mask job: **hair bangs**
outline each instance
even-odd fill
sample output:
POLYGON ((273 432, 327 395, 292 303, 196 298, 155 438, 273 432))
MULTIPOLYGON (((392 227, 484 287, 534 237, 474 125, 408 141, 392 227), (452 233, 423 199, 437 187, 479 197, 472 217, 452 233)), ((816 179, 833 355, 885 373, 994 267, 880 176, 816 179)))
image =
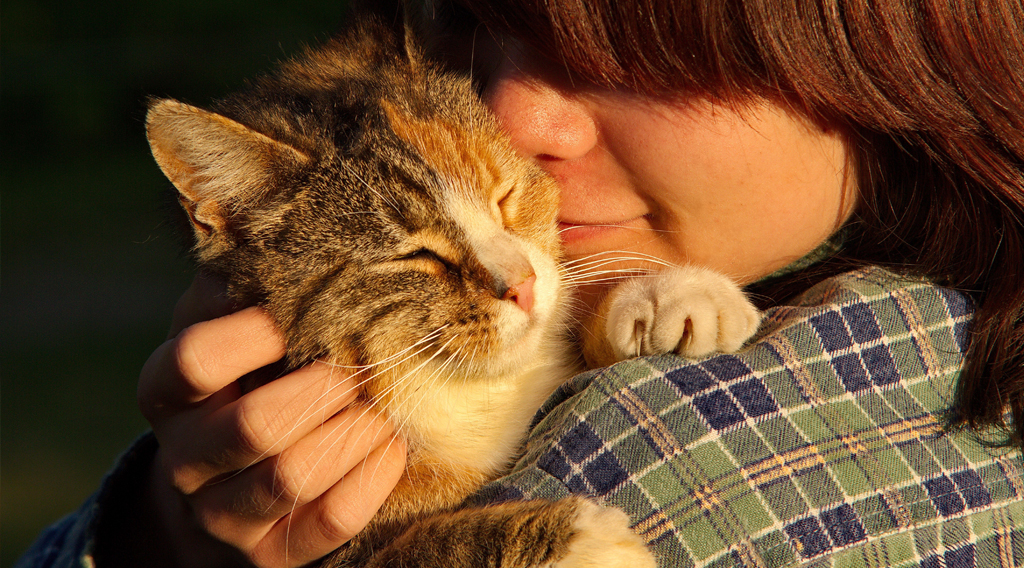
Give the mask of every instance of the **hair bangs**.
POLYGON ((529 0, 524 2, 465 2, 465 6, 491 30, 517 37, 541 52, 550 54, 587 82, 610 88, 624 88, 646 94, 670 96, 698 92, 717 99, 756 94, 775 84, 775 74, 766 68, 744 16, 742 3, 726 0, 640 0, 633 2, 610 0, 529 0))
MULTIPOLYGON (((985 42, 1004 41, 1020 23, 1021 11, 1000 3, 984 4, 970 17, 960 9, 953 20, 933 1, 879 3, 871 0, 537 0, 459 0, 465 7, 494 32, 514 36, 554 58, 585 80, 601 86, 670 97, 696 94, 718 100, 745 99, 754 96, 787 99, 813 116, 886 132, 978 130, 977 115, 964 105, 964 95, 987 83, 983 78, 960 77, 962 69, 979 69, 973 62, 951 70, 947 65, 958 57, 976 56, 995 72, 1020 77, 1019 60, 1001 61, 984 53, 1006 53, 1007 49, 982 49, 985 42), (994 21, 1003 23, 997 37, 981 37, 972 30, 991 28, 994 21), (985 21, 972 25, 971 18, 985 21)), ((1020 124, 1014 116, 1001 125, 1000 131, 1013 133, 1020 124)), ((975 100, 992 100, 987 92, 975 100)))

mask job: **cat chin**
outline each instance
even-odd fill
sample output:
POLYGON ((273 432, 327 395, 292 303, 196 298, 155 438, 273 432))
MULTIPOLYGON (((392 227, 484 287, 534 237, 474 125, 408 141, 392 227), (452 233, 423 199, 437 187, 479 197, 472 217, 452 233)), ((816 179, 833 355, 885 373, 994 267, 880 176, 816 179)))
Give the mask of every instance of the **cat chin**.
POLYGON ((562 345, 565 340, 565 326, 561 323, 563 319, 561 312, 552 306, 546 308, 546 313, 534 313, 524 317, 523 313, 513 314, 514 318, 518 321, 516 326, 508 326, 499 336, 499 347, 485 354, 472 363, 478 366, 480 374, 486 376, 515 375, 549 360, 551 356, 549 352, 553 345, 562 345))
POLYGON ((404 425, 403 433, 413 446, 435 460, 442 460, 453 465, 494 473, 506 467, 536 409, 575 370, 562 343, 553 342, 534 351, 531 357, 504 365, 468 365, 459 376, 440 384, 428 395, 408 399, 405 405, 392 407, 394 422, 404 425))
POLYGON ((553 357, 552 345, 560 345, 563 339, 537 330, 530 330, 534 332, 521 338, 510 346, 505 346, 482 353, 471 359, 464 360, 460 365, 460 371, 447 382, 477 383, 482 382, 491 383, 509 381, 534 368, 545 366, 553 357))

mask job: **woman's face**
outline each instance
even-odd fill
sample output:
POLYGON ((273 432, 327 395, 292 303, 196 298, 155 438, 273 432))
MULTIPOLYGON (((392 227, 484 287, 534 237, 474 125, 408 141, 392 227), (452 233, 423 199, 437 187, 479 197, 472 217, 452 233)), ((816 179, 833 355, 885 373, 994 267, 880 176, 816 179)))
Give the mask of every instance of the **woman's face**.
MULTIPOLYGON (((699 99, 677 102, 651 100, 636 94, 574 84, 563 68, 516 45, 506 45, 483 94, 519 153, 532 159, 558 180, 562 190, 561 233, 570 261, 601 253, 607 256, 651 256, 676 264, 688 263, 711 267, 745 284, 776 271, 813 250, 848 218, 856 198, 843 137, 768 101, 729 107, 699 99)), ((615 266, 629 268, 651 265, 640 260, 623 261, 615 266)))

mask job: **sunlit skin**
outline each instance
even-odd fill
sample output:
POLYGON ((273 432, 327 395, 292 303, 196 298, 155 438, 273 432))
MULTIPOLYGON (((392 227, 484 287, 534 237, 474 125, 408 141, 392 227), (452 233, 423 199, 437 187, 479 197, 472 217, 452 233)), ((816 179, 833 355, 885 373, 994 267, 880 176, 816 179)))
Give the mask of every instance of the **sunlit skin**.
MULTIPOLYGON (((560 219, 565 250, 571 260, 614 251, 651 256, 675 264, 692 263, 719 270, 742 283, 750 283, 799 259, 829 237, 849 217, 856 198, 842 134, 815 124, 777 104, 763 101, 733 105, 714 104, 705 99, 657 101, 637 94, 588 86, 569 76, 564 67, 544 59, 517 44, 505 42, 504 53, 489 80, 483 96, 521 154, 534 160, 559 181, 562 192, 560 219)), ((641 261, 624 261, 616 267, 644 267, 641 261)))

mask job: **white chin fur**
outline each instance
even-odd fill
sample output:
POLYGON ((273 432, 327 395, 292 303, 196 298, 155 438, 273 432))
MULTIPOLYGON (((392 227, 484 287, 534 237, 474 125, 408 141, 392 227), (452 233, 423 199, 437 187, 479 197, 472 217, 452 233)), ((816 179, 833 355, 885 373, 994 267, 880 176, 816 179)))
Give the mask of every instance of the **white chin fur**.
POLYGON ((513 302, 504 301, 497 311, 496 326, 498 330, 499 353, 488 353, 485 359, 493 364, 514 369, 519 369, 530 364, 531 359, 538 359, 540 353, 548 343, 557 340, 551 332, 561 332, 560 296, 562 292, 562 285, 559 272, 554 261, 537 251, 525 246, 536 275, 536 282, 534 286, 534 303, 531 312, 527 314, 513 302))

